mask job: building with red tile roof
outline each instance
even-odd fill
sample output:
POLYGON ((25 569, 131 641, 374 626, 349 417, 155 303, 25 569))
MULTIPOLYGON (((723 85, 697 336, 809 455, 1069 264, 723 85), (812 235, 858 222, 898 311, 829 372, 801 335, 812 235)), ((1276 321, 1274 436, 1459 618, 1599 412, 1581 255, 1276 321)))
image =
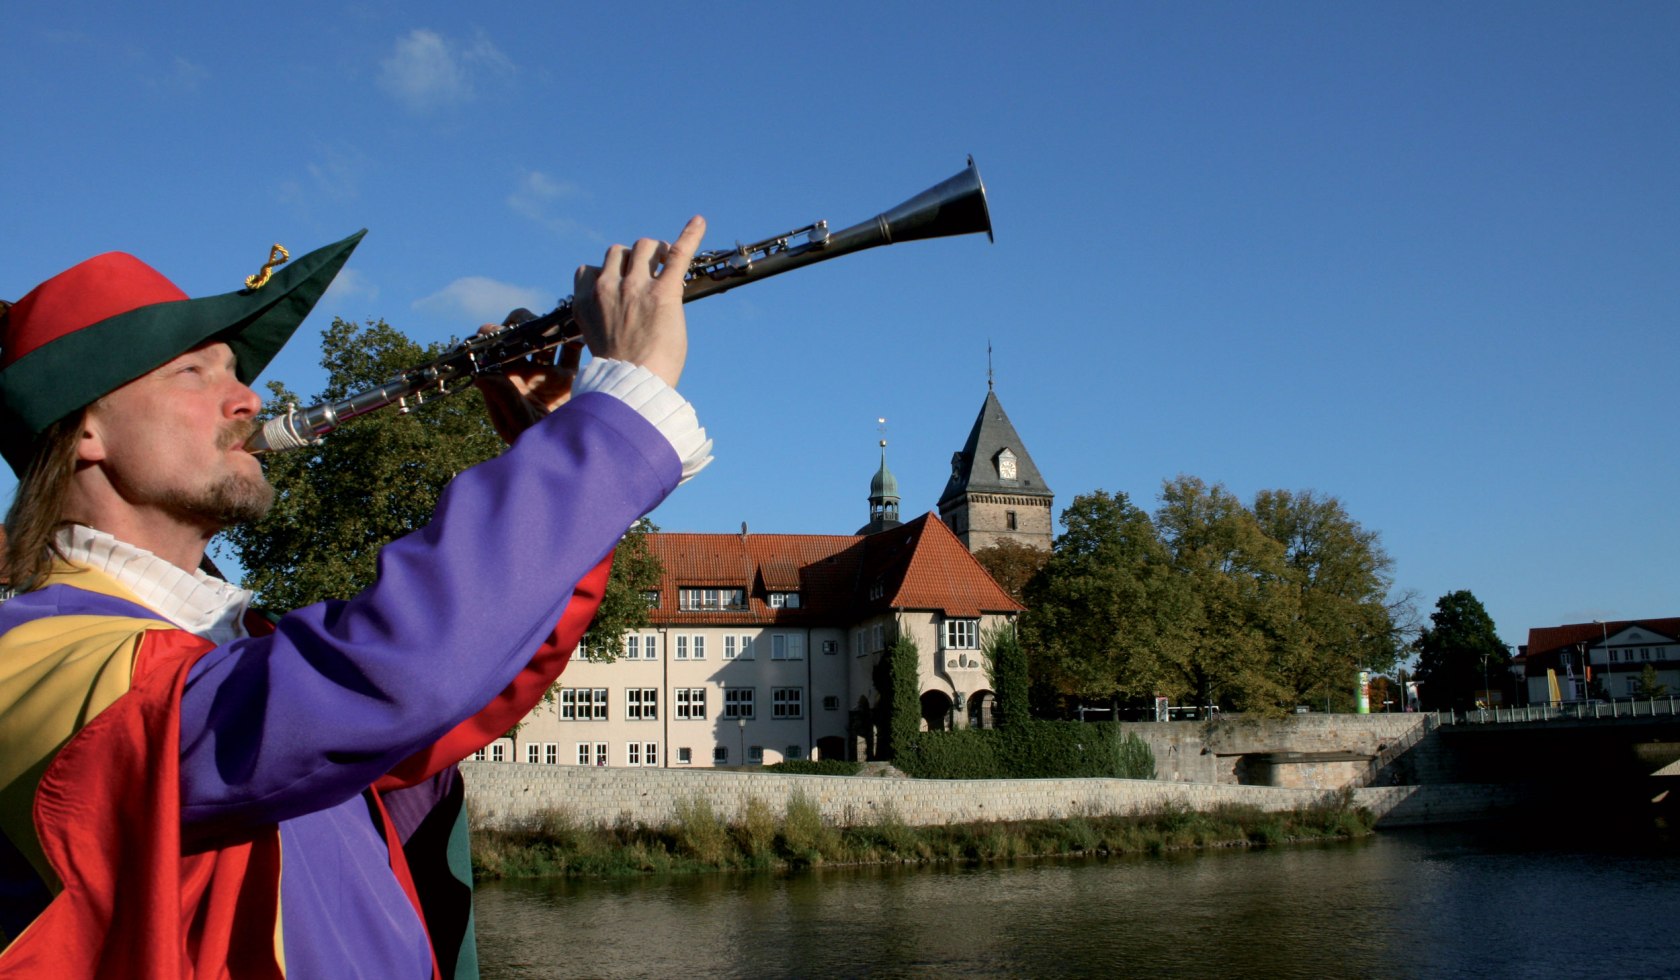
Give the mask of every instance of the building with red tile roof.
POLYGON ((1680 691, 1680 616, 1639 620, 1599 621, 1530 629, 1528 641, 1513 664, 1524 685, 1530 705, 1581 699, 1590 696, 1617 698, 1633 696, 1648 665, 1655 671, 1657 680, 1672 692, 1680 691))
POLYGON ((995 700, 981 648, 988 630, 1010 628, 1022 609, 970 553, 1006 537, 1049 546, 1051 494, 989 385, 985 401, 940 502, 940 510, 900 523, 898 484, 888 469, 883 439, 880 467, 870 485, 870 521, 852 535, 660 532, 648 539, 665 572, 650 609, 651 627, 633 634, 614 662, 577 658, 562 676, 557 703, 534 711, 514 742, 492 745, 484 757, 528 762, 623 766, 705 766, 767 763, 789 758, 871 758, 887 718, 878 682, 887 650, 901 634, 917 644, 923 720, 930 727, 989 726, 995 700))

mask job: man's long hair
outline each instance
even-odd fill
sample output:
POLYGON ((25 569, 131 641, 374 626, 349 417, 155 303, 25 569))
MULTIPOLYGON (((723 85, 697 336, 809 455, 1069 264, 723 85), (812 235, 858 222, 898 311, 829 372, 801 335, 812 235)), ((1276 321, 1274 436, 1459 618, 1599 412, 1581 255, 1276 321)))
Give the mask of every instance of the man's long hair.
POLYGON ((6 516, 5 568, 12 590, 23 592, 38 588, 44 581, 58 552, 56 533, 66 522, 64 515, 86 413, 84 408, 48 426, 36 440, 33 454, 20 477, 13 502, 6 516))

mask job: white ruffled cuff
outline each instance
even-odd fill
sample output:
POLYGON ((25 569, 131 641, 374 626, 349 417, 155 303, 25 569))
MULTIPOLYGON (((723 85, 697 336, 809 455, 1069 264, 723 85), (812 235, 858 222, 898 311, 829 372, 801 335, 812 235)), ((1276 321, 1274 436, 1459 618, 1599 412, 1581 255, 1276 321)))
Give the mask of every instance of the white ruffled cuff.
POLYGON ((573 393, 598 392, 616 397, 653 424, 670 443, 682 462, 682 482, 686 482, 712 461, 712 443, 699 423, 695 410, 685 398, 645 367, 617 360, 597 358, 592 360, 581 369, 573 383, 573 393))

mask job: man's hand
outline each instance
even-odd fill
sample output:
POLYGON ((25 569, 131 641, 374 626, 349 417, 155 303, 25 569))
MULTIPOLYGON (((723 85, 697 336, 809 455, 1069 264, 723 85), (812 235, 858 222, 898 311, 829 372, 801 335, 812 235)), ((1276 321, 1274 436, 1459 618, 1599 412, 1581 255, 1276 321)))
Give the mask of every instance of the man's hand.
POLYGON ((579 266, 575 276, 574 306, 585 340, 594 356, 617 359, 646 367, 673 388, 677 386, 687 357, 686 322, 682 307, 682 282, 706 228, 702 217, 690 218, 674 244, 643 238, 630 247, 615 245, 608 249, 601 267, 579 266))
MULTIPOLYGON (((504 365, 499 373, 478 376, 475 383, 484 397, 487 413, 494 428, 503 441, 511 445, 521 433, 569 399, 581 356, 582 345, 573 343, 504 365)), ((504 327, 533 317, 528 310, 520 309, 509 314, 504 327)), ((489 324, 478 329, 480 334, 495 332, 503 327, 489 324)))

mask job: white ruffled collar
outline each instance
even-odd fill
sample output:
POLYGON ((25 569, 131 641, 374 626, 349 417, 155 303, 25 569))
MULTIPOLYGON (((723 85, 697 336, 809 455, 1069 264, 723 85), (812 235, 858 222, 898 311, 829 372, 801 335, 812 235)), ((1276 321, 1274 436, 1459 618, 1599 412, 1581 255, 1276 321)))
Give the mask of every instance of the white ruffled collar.
POLYGON ((242 621, 254 594, 198 570, 188 572, 150 552, 121 541, 107 533, 82 525, 71 525, 58 531, 57 543, 64 556, 73 563, 101 571, 132 592, 141 601, 178 626, 219 644, 247 635, 242 621))

